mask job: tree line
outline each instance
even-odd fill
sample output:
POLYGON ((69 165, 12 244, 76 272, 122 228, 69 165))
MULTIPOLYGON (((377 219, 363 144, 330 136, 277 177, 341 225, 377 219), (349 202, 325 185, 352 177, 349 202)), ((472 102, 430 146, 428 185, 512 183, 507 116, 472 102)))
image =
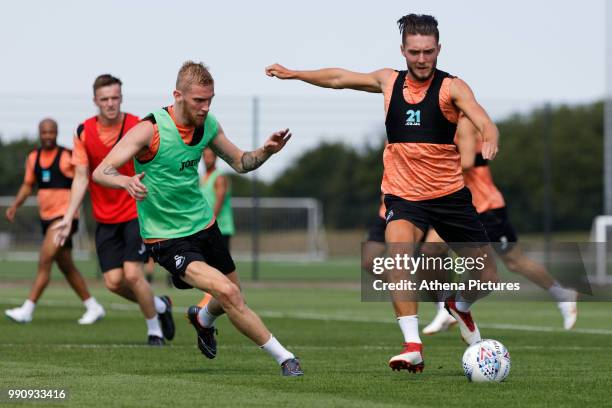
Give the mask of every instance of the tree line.
MULTIPOLYGON (((497 185, 505 196, 511 219, 518 230, 526 232, 541 231, 546 208, 545 166, 544 159, 548 153, 550 160, 550 201, 552 205, 552 229, 556 231, 589 230, 593 217, 603 212, 603 143, 604 125, 603 102, 580 105, 558 105, 548 110, 543 107, 524 114, 515 114, 497 123, 500 133, 500 154, 490 165, 497 185)), ((373 135, 372 139, 380 142, 357 148, 346 144, 325 142, 305 152, 285 171, 270 183, 258 182, 256 188, 259 195, 274 197, 314 197, 322 202, 325 225, 330 228, 343 229, 366 228, 376 217, 380 200, 380 185, 383 169, 382 165, 383 135, 373 135)), ((34 138, 5 142, 0 138, 0 195, 14 195, 23 179, 25 157, 37 144, 34 138)), ((253 189, 249 176, 231 175, 233 192, 237 196, 251 196, 253 189)))

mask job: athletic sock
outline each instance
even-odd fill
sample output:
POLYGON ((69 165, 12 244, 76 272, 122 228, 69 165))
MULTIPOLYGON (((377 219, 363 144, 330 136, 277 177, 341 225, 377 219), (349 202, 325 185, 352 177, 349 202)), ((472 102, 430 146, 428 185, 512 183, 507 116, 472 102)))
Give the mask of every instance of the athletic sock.
POLYGON ((265 344, 259 347, 272 356, 276 360, 279 365, 285 361, 289 359, 295 358, 294 354, 285 349, 275 337, 271 335, 271 337, 265 344))
POLYGON ((407 343, 422 343, 419 336, 418 323, 418 315, 412 315, 410 316, 402 316, 397 318, 398 323, 404 337, 404 341, 407 343))
POLYGON ((147 334, 163 338, 163 336, 159 323, 157 316, 154 317, 150 319, 144 319, 146 320, 147 328, 147 334))
POLYGON ((437 306, 438 310, 441 310, 445 309, 445 303, 441 301, 442 302, 437 302, 437 306))
POLYGON ((563 288, 557 281, 554 281, 552 285, 547 289, 553 298, 559 302, 564 302, 573 301, 575 297, 574 291, 567 289, 563 288))
POLYGON ((33 314, 36 304, 29 299, 27 299, 23 304, 21 307, 23 311, 29 315, 33 314))
POLYGON ((88 310, 95 307, 100 306, 96 299, 92 296, 90 297, 84 301, 83 302, 83 303, 87 310, 88 310))
POLYGON ((160 297, 156 296, 154 296, 154 300, 156 312, 159 314, 163 313, 165 312, 167 307, 166 303, 163 302, 160 297))
POLYGON ((213 327, 215 321, 218 316, 216 316, 210 313, 208 309, 208 304, 207 304, 202 308, 201 308, 198 314, 198 322, 203 326, 201 327, 208 328, 213 327))
POLYGON ((462 297, 460 292, 458 292, 456 296, 456 299, 455 306, 457 310, 464 313, 468 313, 470 310, 471 306, 471 302, 470 302, 466 300, 462 297))

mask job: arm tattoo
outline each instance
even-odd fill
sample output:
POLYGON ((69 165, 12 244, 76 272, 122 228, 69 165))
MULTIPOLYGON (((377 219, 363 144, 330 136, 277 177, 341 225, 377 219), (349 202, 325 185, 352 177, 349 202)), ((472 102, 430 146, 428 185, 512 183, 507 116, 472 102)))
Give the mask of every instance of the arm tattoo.
POLYGON ((108 165, 104 168, 103 173, 103 174, 111 176, 119 176, 120 174, 116 168, 115 169, 112 165, 108 165))
POLYGON ((258 156, 258 151, 253 151, 249 152, 245 152, 241 158, 241 163, 244 171, 246 172, 254 170, 261 166, 267 158, 258 156))
POLYGON ((213 144, 207 145, 215 152, 215 154, 231 166, 233 167, 234 160, 224 151, 219 148, 213 144))

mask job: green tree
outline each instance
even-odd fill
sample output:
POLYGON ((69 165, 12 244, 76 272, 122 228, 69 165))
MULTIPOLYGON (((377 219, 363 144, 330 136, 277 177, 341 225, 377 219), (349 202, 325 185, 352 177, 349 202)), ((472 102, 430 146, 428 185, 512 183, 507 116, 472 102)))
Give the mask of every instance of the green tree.
POLYGON ((31 139, 25 138, 4 143, 0 137, 0 195, 15 195, 20 185, 22 184, 25 170, 25 161, 28 153, 37 147, 37 142, 31 139))

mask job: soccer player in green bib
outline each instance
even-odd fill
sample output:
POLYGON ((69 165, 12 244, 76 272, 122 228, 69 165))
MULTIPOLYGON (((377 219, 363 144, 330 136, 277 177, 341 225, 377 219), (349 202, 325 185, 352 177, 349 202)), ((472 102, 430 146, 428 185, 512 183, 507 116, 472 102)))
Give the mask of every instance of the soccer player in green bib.
POLYGON ((180 289, 197 288, 211 294, 214 298, 203 308, 191 305, 186 315, 196 330, 199 350, 208 358, 216 357, 215 319, 225 313, 235 327, 273 357, 281 367, 284 376, 299 376, 303 374, 299 360, 281 345, 259 318, 245 303, 234 263, 221 235, 212 208, 204 198, 199 188, 198 166, 203 151, 207 146, 239 173, 246 173, 259 167, 272 155, 283 148, 291 136, 288 129, 275 132, 268 138, 263 147, 251 152, 243 152, 228 139, 219 123, 209 111, 214 95, 214 81, 208 69, 201 63, 186 61, 179 71, 174 93, 174 105, 159 110, 146 117, 120 140, 94 172, 93 177, 96 182, 108 187, 124 189, 136 200, 142 238, 155 261, 171 273, 174 284, 180 289), (137 175, 130 177, 120 174, 117 169, 133 158, 137 175))

